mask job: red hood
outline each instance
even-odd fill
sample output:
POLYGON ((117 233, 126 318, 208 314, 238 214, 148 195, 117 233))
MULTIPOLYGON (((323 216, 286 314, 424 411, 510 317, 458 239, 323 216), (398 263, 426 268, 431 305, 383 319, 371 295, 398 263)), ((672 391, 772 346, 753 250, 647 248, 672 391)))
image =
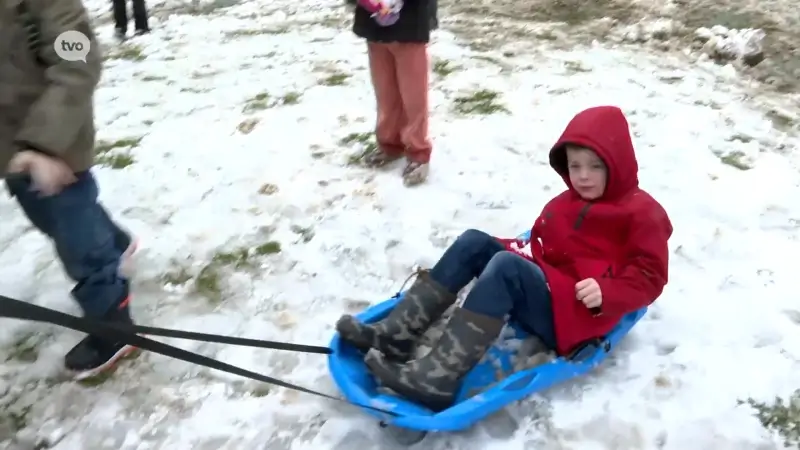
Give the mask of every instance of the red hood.
POLYGON ((638 186, 638 166, 630 134, 628 122, 620 109, 613 106, 600 106, 587 109, 577 114, 570 122, 550 152, 549 158, 551 167, 562 177, 570 190, 575 192, 569 179, 565 147, 567 143, 591 149, 603 160, 608 169, 607 185, 604 194, 599 200, 617 200, 638 186))

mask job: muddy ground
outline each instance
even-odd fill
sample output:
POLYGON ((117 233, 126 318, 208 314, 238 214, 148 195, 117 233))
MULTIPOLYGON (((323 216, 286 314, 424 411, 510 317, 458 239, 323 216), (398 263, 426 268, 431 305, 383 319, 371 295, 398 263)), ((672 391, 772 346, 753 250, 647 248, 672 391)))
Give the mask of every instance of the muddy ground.
POLYGON ((639 0, 460 0, 442 2, 442 20, 445 27, 469 39, 476 40, 487 46, 514 39, 519 40, 531 35, 540 38, 563 41, 567 45, 589 43, 593 40, 618 42, 622 40, 613 32, 626 25, 659 21, 671 21, 668 31, 655 37, 649 36, 639 40, 641 44, 650 45, 661 51, 698 49, 694 32, 698 28, 719 25, 732 29, 761 28, 767 33, 764 42, 764 60, 753 67, 735 63, 745 74, 776 93, 800 93, 800 14, 797 10, 797 5, 785 0, 671 0, 665 1, 639 0))

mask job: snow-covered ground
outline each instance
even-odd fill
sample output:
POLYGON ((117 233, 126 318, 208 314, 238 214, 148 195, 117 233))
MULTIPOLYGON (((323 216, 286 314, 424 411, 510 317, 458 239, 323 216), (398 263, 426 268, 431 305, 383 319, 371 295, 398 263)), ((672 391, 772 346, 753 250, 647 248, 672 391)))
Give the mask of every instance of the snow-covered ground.
MULTIPOLYGON (((428 183, 414 190, 403 187, 398 171, 372 172, 347 163, 355 148, 339 144, 348 134, 370 132, 375 111, 363 44, 339 23, 339 0, 321 3, 256 0, 233 8, 224 15, 176 15, 155 25, 157 32, 123 48, 113 48, 96 101, 100 139, 108 143, 140 140, 134 149, 116 148, 105 156, 130 153, 134 163, 121 169, 97 167, 102 199, 116 218, 141 238, 134 312, 140 324, 326 346, 337 316, 393 295, 415 264, 431 265, 457 234, 471 227, 510 237, 528 228, 545 202, 564 187, 547 164, 547 150, 574 113, 593 104, 619 104, 629 115, 638 151, 641 184, 665 205, 675 226, 669 288, 610 361, 591 375, 510 407, 501 422, 492 419, 464 433, 429 436, 423 446, 430 449, 772 449, 779 444, 737 400, 750 396, 764 400, 793 391, 800 371, 800 307, 796 294, 800 182, 794 150, 800 141, 772 125, 792 121, 791 106, 752 97, 733 71, 708 63, 691 65, 680 55, 646 53, 597 45, 558 51, 545 41, 479 53, 441 29, 430 49, 438 68, 432 79, 433 169, 428 183), (460 116, 453 112, 453 99, 481 89, 496 91, 509 114, 460 116), (219 254, 278 241, 280 253, 245 258, 237 270, 223 268, 219 254)), ((77 332, 4 319, 0 328, 0 403, 3 409, 0 436, 11 447, 45 440, 56 449, 390 449, 373 419, 347 405, 260 384, 145 353, 103 384, 90 388, 66 380, 61 372, 62 355, 81 337, 77 332)), ((10 198, 0 198, 0 292, 77 315, 68 294, 69 286, 47 242, 30 228, 10 198)), ((172 344, 329 393, 336 393, 323 357, 166 339, 172 344)), ((94 10, 107 15, 107 2, 91 0, 94 10)), ((99 29, 106 40, 112 30, 105 24, 99 29)))

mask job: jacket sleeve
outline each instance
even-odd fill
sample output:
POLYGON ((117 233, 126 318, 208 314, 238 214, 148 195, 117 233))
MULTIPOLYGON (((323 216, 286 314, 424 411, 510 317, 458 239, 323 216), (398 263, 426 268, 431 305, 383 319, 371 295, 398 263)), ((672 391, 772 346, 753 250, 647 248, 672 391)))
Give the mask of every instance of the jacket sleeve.
MULTIPOLYGON (((94 120, 88 112, 92 107, 94 90, 99 81, 102 68, 102 59, 101 50, 91 27, 89 15, 80 0, 25 0, 38 26, 41 39, 39 53, 41 58, 49 66, 43 71, 48 85, 41 95, 31 106, 14 140, 17 147, 21 149, 32 149, 56 156, 60 156, 71 147, 87 120, 94 120), (58 35, 69 30, 80 31, 90 40, 90 48, 85 61, 67 61, 60 58, 55 52, 54 48, 58 35)), ((13 45, 24 45, 19 42, 13 45)))
POLYGON ((629 232, 627 249, 625 249, 623 265, 609 278, 596 279, 602 293, 603 301, 602 308, 604 312, 617 315, 622 315, 651 304, 659 297, 668 281, 668 261, 669 257, 668 240, 671 236, 673 229, 667 214, 659 204, 646 210, 635 212, 629 232))

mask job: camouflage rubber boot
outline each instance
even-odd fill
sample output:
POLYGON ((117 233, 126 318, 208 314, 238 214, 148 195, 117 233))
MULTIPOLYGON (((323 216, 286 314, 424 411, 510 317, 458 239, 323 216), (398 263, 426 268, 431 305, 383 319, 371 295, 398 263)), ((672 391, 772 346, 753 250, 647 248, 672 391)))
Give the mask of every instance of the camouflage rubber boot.
POLYGON ((405 361, 409 358, 415 344, 433 322, 437 320, 456 300, 456 295, 450 292, 430 277, 428 270, 418 272, 415 282, 406 292, 404 297, 383 320, 370 324, 363 324, 351 315, 344 315, 337 321, 336 329, 343 340, 364 351, 374 348, 379 350, 388 357, 405 361))
POLYGON ((438 412, 451 406, 461 385, 461 380, 480 360, 498 337, 505 323, 503 320, 479 314, 459 307, 454 312, 436 346, 425 357, 403 364, 389 361, 376 350, 370 350, 365 357, 366 364, 379 383, 408 399, 438 412))

